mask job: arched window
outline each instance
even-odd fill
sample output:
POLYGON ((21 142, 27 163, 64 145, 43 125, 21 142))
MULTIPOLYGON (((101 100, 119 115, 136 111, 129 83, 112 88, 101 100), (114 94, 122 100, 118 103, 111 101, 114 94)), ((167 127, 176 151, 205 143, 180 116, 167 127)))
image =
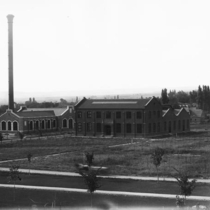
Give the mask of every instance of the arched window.
POLYGON ((67 120, 65 119, 63 119, 62 126, 63 128, 67 128, 67 120))
POLYGON ((47 128, 50 129, 51 127, 51 121, 49 119, 47 122, 47 128))
POLYGON ((13 130, 16 131, 18 130, 18 124, 15 120, 13 123, 13 130))
POLYGON ((33 130, 33 121, 30 121, 29 126, 29 130, 33 130))
POLYGON ((73 120, 71 119, 69 119, 69 129, 73 129, 73 120))
POLYGON ((12 130, 11 121, 8 121, 8 130, 11 131, 12 130))
POLYGON ((45 127, 45 121, 43 119, 41 122, 41 129, 43 129, 44 131, 45 127))
POLYGON ((39 123, 38 119, 35 123, 35 127, 38 131, 39 129, 39 123))
POLYGON ((6 129, 6 122, 4 120, 2 123, 2 131, 5 131, 6 129))
POLYGON ((52 122, 53 126, 51 127, 55 128, 56 126, 56 121, 55 118, 52 122))

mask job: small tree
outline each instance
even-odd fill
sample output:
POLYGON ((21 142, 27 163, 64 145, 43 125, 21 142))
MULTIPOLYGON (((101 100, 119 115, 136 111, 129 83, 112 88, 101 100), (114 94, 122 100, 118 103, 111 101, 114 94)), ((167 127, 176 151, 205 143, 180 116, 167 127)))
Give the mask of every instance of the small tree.
POLYGON ((177 180, 177 182, 180 188, 180 194, 184 196, 184 200, 186 201, 186 196, 190 196, 196 185, 196 179, 192 179, 190 182, 189 177, 187 174, 183 173, 182 173, 175 168, 174 168, 178 173, 178 175, 173 177, 177 180))
POLYGON ((3 137, 3 136, 1 132, 0 133, 0 139, 2 145, 3 137))
POLYGON ((152 160, 154 165, 155 165, 157 172, 157 176, 159 182, 159 174, 158 167, 160 166, 162 159, 162 158, 164 154, 164 150, 161 148, 157 147, 157 149, 156 147, 151 155, 152 160))
POLYGON ((25 136, 24 135, 22 132, 18 132, 18 137, 19 135, 20 140, 23 140, 25 136))
POLYGON ((91 169, 90 167, 89 170, 86 172, 85 172, 81 170, 79 170, 79 174, 84 178, 84 181, 88 189, 89 194, 90 192, 91 200, 91 209, 92 207, 92 200, 93 200, 92 198, 93 194, 97 189, 101 187, 101 184, 100 186, 99 181, 97 175, 99 170, 95 170, 97 171, 91 169))
POLYGON ((86 161, 89 167, 92 166, 94 157, 94 153, 93 152, 91 153, 87 152, 85 153, 86 159, 86 161))
POLYGON ((9 182, 13 182, 14 186, 14 195, 13 193, 14 197, 14 202, 15 200, 15 195, 16 197, 15 192, 15 185, 17 180, 21 181, 21 178, 19 174, 19 166, 17 165, 13 165, 10 167, 9 182))
MULTIPOLYGON (((32 156, 32 155, 33 154, 29 153, 28 152, 27 157, 29 164, 31 164, 32 156)), ((29 176, 30 174, 30 167, 29 169, 29 176)))

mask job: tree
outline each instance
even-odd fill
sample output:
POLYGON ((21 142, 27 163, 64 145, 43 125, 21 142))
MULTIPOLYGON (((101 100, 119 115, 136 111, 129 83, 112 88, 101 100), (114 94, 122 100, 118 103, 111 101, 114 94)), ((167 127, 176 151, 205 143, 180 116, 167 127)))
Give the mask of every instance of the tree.
POLYGON ((170 104, 174 105, 172 104, 177 104, 178 102, 176 90, 170 90, 170 93, 169 91, 168 96, 170 103, 170 104))
POLYGON ((87 152, 85 153, 86 159, 86 161, 89 167, 92 166, 94 157, 94 153, 93 152, 91 153, 87 152))
POLYGON ((203 107, 203 95, 201 86, 199 86, 198 89, 197 95, 197 99, 198 107, 201 108, 203 107))
POLYGON ((97 176, 100 169, 96 170, 98 171, 93 170, 90 168, 85 172, 81 170, 79 170, 79 174, 84 178, 84 181, 88 189, 89 194, 90 192, 91 200, 91 207, 92 209, 93 197, 92 199, 93 195, 93 194, 97 189, 101 187, 100 183, 99 185, 99 180, 97 176))
POLYGON ((190 96, 190 103, 196 103, 197 101, 196 100, 197 96, 197 92, 198 91, 194 90, 189 92, 190 96))
POLYGON ((21 181, 21 178, 19 174, 19 166, 17 165, 13 165, 10 167, 9 180, 10 178, 9 182, 11 182, 12 181, 14 185, 14 195, 13 193, 14 197, 14 202, 15 200, 15 195, 16 197, 15 192, 15 185, 17 180, 21 181))
POLYGON ((175 168, 174 168, 178 173, 178 175, 173 177, 177 180, 177 182, 180 188, 180 194, 184 196, 184 200, 186 201, 186 196, 190 196, 196 185, 196 179, 192 179, 190 182, 189 177, 187 174, 183 173, 182 173, 175 168))
POLYGON ((22 140, 24 139, 24 133, 20 132, 18 132, 18 135, 21 141, 22 140))
POLYGON ((169 102, 168 94, 167 93, 167 89, 165 88, 166 89, 162 89, 161 94, 161 100, 163 104, 168 104, 169 102))
MULTIPOLYGON (((33 154, 29 153, 28 152, 27 157, 29 164, 31 163, 32 155, 33 154)), ((30 167, 29 169, 29 176, 30 174, 30 167)))
POLYGON ((1 132, 0 133, 0 139, 2 145, 3 137, 3 136, 1 132))
POLYGON ((162 148, 156 147, 158 148, 155 148, 151 155, 152 160, 154 165, 155 165, 157 172, 157 176, 159 182, 159 176, 158 167, 160 166, 162 159, 162 158, 164 154, 164 150, 162 148))

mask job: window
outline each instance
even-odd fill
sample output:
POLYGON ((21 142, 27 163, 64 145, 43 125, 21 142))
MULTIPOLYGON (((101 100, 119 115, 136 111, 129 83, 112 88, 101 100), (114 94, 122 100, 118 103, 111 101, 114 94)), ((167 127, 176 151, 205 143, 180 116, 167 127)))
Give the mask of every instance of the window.
POLYGON ((168 132, 171 133, 172 132, 171 127, 171 121, 169 121, 168 128, 168 132))
POLYGON ((116 131, 117 133, 121 133, 121 125, 122 124, 118 123, 116 125, 116 131))
POLYGON ((126 131, 127 133, 131 133, 132 131, 131 124, 129 123, 130 124, 126 124, 126 131))
POLYGON ((2 123, 2 130, 6 130, 6 122, 4 120, 2 123))
POLYGON ((69 129, 72 129, 73 127, 73 120, 71 119, 69 119, 69 129))
POLYGON ((165 120, 164 125, 164 131, 168 130, 167 129, 167 122, 165 120))
POLYGON ((127 112, 126 113, 126 117, 127 119, 131 119, 131 112, 129 111, 127 112))
POLYGON ((29 130, 33 130, 33 121, 30 121, 29 126, 29 130))
POLYGON ((174 123, 173 128, 175 132, 176 130, 176 121, 174 121, 174 123))
POLYGON ((153 116, 156 116, 156 111, 153 111, 153 116))
POLYGON ((110 119, 111 117, 111 113, 112 112, 108 111, 106 113, 106 119, 110 119))
POLYGON ((87 118, 91 118, 92 116, 92 112, 91 111, 87 111, 87 118))
POLYGON ((116 119, 120 119, 121 117, 121 112, 117 111, 116 114, 116 119))
POLYGON ((39 121, 36 121, 35 124, 35 129, 39 130, 39 121))
POLYGON ((96 130, 97 132, 101 132, 101 123, 97 123, 96 126, 96 130))
POLYGON ((82 132, 82 123, 79 123, 77 124, 78 132, 82 132))
POLYGON ((8 129, 10 132, 12 128, 11 127, 11 123, 12 122, 8 121, 8 129))
POLYGON ((142 124, 136 124, 137 128, 137 133, 142 133, 142 124))
POLYGON ((157 117, 160 118, 160 111, 157 111, 157 117))
POLYGON ((62 127, 65 128, 67 128, 67 120, 65 119, 63 119, 62 123, 62 127))
POLYGON ((187 129, 189 129, 189 120, 187 120, 187 129))
POLYGON ((88 132, 92 130, 92 123, 90 122, 88 123, 87 124, 87 130, 88 132))
POLYGON ((157 132, 160 132, 160 122, 158 122, 157 127, 157 132))
POLYGON ((180 131, 181 127, 181 121, 179 119, 178 124, 178 128, 180 131))
POLYGON ((185 120, 183 120, 183 125, 182 123, 183 131, 185 131, 185 120))
POLYGON ((151 133, 151 123, 149 123, 148 126, 148 132, 151 133))
POLYGON ((96 118, 99 118, 97 119, 101 118, 101 112, 97 111, 96 114, 96 118))
POLYGON ((18 123, 17 122, 13 122, 13 130, 16 131, 18 130, 18 123))
POLYGON ((142 114, 139 110, 136 114, 137 119, 141 119, 142 118, 142 114))
POLYGON ((43 119, 41 122, 41 129, 45 129, 45 121, 43 119))
POLYGON ((53 123, 53 128, 57 127, 56 126, 56 120, 54 118, 53 123))
POLYGON ((50 128, 51 124, 51 121, 49 119, 47 122, 47 128, 50 129, 51 127, 50 128))
POLYGON ((151 119, 151 111, 149 111, 148 118, 151 119))
POLYGON ((156 133, 156 123, 153 123, 153 132, 156 133))
POLYGON ((77 114, 77 118, 82 118, 82 112, 80 110, 77 114))

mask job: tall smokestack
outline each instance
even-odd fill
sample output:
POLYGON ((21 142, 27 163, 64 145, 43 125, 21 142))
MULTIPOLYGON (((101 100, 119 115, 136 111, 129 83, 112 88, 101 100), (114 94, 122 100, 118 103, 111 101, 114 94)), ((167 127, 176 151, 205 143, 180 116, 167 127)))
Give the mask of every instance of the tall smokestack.
POLYGON ((13 20, 14 16, 12 15, 7 15, 8 23, 8 50, 9 72, 9 101, 8 108, 12 110, 14 110, 14 98, 13 81, 13 20))

